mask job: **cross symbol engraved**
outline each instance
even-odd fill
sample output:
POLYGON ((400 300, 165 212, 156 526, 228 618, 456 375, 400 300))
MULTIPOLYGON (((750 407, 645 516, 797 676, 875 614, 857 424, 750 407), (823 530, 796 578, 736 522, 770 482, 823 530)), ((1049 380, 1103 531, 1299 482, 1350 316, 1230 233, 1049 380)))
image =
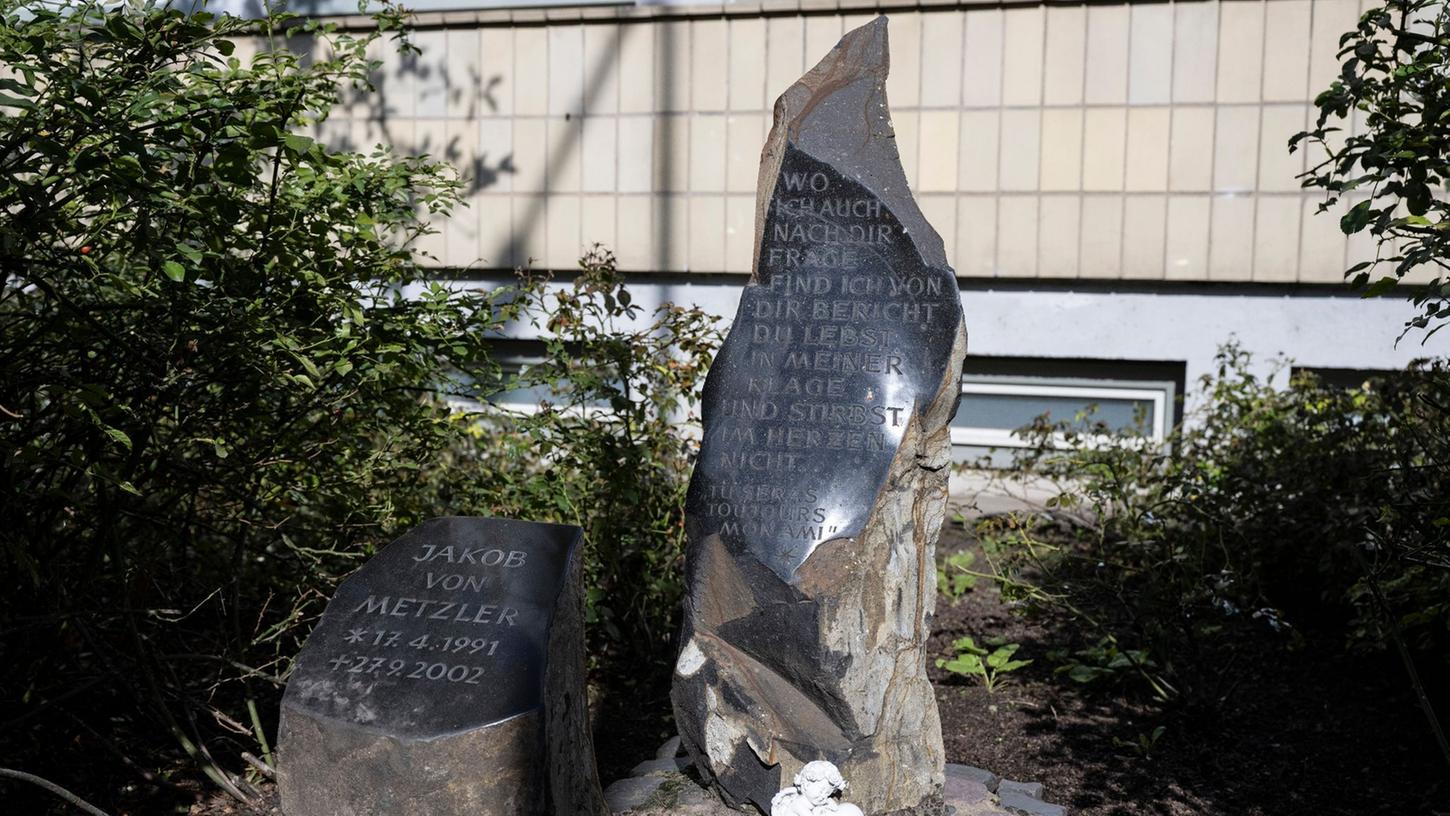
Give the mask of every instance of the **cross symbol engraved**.
POLYGON ((349 658, 345 655, 340 655, 328 662, 332 670, 336 671, 349 662, 349 658))
POLYGON ((352 643, 357 643, 362 641, 365 637, 367 633, 368 629, 351 629, 346 637, 347 642, 352 643))

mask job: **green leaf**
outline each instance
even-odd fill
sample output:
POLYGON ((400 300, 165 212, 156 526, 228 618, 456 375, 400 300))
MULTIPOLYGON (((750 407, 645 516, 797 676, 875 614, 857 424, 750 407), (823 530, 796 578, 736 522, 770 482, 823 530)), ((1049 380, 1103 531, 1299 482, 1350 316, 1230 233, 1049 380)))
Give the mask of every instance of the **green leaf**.
POLYGON ((26 110, 34 110, 36 106, 31 100, 25 99, 8 94, 0 93, 0 107, 9 107, 18 108, 26 110))
POLYGON ((132 447, 132 442, 129 436, 122 431, 116 428, 107 426, 104 430, 106 434, 112 439, 119 443, 129 451, 132 447))
POLYGON ((1365 288, 1361 296, 1368 298, 1381 296, 1392 290, 1398 285, 1399 281, 1397 277, 1386 276, 1379 279, 1365 288))
POLYGON ((111 165, 120 176, 129 180, 138 180, 145 174, 140 162, 134 155, 121 155, 112 160, 111 165))
POLYGON ((309 358, 298 354, 297 360, 307 372, 312 380, 320 380, 322 376, 316 364, 309 358))
POLYGON ((8 90, 28 97, 38 95, 36 89, 30 86, 11 78, 0 78, 0 89, 8 90))
POLYGON ((184 281, 186 274, 185 268, 180 264, 174 261, 167 261, 163 263, 163 270, 167 277, 176 282, 180 282, 184 281))
POLYGON ((987 650, 978 646, 972 637, 966 636, 953 641, 953 650, 959 652, 965 652, 977 655, 987 655, 987 650))
POLYGON ((286 145, 290 149, 298 153, 304 153, 311 149, 315 141, 308 137, 296 134, 288 134, 284 139, 286 145))
POLYGON ((275 123, 269 120, 259 119, 250 123, 247 130, 252 138, 252 143, 254 147, 265 149, 274 145, 281 141, 281 132, 275 123))
POLYGON ((1374 215, 1372 199, 1368 199, 1357 204, 1342 216, 1340 220, 1341 231, 1346 235, 1353 234, 1360 231, 1367 225, 1374 215))
POLYGON ((977 656, 968 654, 959 656, 951 661, 939 662, 939 667, 956 674, 967 675, 982 675, 986 673, 981 661, 977 656))
POLYGON ((1016 643, 998 649, 991 653, 987 658, 987 664, 994 668, 1000 668, 1009 662, 1012 655, 1016 652, 1019 647, 1016 643))

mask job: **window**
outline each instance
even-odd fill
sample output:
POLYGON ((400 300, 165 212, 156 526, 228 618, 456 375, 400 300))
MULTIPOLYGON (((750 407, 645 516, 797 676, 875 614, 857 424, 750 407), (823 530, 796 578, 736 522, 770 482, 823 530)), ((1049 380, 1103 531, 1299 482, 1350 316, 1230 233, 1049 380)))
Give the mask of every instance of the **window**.
POLYGON ((1141 415, 1148 438, 1160 442, 1166 436, 1169 395, 1172 389, 1131 387, 1127 384, 1106 382, 1091 384, 964 380, 962 401, 952 425, 953 444, 986 447, 1022 447, 1027 443, 1012 432, 1043 414, 1049 415, 1053 421, 1070 420, 1080 412, 1096 406, 1092 420, 1104 422, 1115 431, 1136 429, 1141 415))
POLYGON ((1315 375, 1327 386, 1344 389, 1359 389, 1366 381, 1390 377, 1403 372, 1398 370, 1361 369, 1293 366, 1291 370, 1292 375, 1306 373, 1315 375))
MULTIPOLYGON (((961 403, 951 425, 951 437, 958 459, 971 460, 995 448, 1021 448, 1029 444, 1013 432, 1046 414, 1052 422, 1069 420, 1095 406, 1091 421, 1104 423, 1114 431, 1142 430, 1149 442, 1163 442, 1180 414, 1176 396, 1182 392, 1183 365, 1179 363, 1149 363, 1122 361, 1050 360, 1027 358, 982 358, 969 360, 963 375, 961 403)), ((1005 461, 1005 456, 994 456, 993 461, 1005 461)))

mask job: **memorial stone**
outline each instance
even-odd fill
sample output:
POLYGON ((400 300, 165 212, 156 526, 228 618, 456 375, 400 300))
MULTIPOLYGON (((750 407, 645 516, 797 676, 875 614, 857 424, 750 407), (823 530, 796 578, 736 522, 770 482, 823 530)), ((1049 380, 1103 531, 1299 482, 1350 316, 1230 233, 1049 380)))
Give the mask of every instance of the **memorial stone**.
POLYGON ((279 786, 283 811, 288 816, 394 816, 410 812, 435 816, 600 816, 607 813, 597 781, 584 695, 581 567, 582 533, 577 527, 497 519, 453 517, 430 520, 391 543, 341 584, 300 654, 283 698, 279 740, 279 786))
POLYGON ((940 813, 944 758, 936 703, 926 673, 925 651, 935 596, 934 547, 945 513, 950 420, 956 408, 966 337, 958 291, 940 239, 911 197, 897 152, 884 87, 888 69, 887 24, 884 16, 847 34, 827 57, 779 97, 759 176, 754 271, 704 389, 704 439, 687 498, 687 600, 672 697, 682 739, 703 777, 732 805, 768 810, 771 800, 809 761, 826 760, 839 766, 853 802, 869 813, 940 813))

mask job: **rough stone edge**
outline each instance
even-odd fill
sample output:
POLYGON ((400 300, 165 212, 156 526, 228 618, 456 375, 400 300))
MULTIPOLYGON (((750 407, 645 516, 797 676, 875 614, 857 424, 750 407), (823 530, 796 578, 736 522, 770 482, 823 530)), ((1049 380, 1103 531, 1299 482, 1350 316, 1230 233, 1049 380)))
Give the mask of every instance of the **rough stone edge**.
MULTIPOLYGON (((881 733, 883 724, 918 726, 931 776, 922 785, 919 762, 886 779, 888 791, 906 785, 909 791, 888 799, 917 803, 890 814, 942 814, 945 759, 934 695, 926 671, 927 623, 935 606, 935 547, 946 512, 946 464, 950 457, 950 420, 960 396, 958 385, 967 342, 960 305, 954 301, 957 326, 942 377, 924 405, 914 411, 874 503, 873 511, 854 538, 856 548, 910 556, 916 585, 909 648, 899 650, 874 733, 881 733), (909 521, 909 538, 889 532, 904 527, 901 521, 909 521), (914 658, 920 665, 903 667, 900 661, 914 658)), ((956 281, 946 260, 942 239, 928 223, 910 192, 891 130, 885 84, 890 62, 885 17, 879 16, 844 35, 836 47, 776 100, 771 132, 762 151, 757 190, 755 236, 762 235, 788 145, 835 166, 886 204, 912 237, 912 247, 922 265, 956 281), (862 143, 872 150, 840 150, 823 141, 815 152, 804 149, 797 136, 816 105, 837 91, 871 83, 857 94, 881 109, 881 120, 889 126, 886 132, 874 131, 877 122, 868 111, 863 122, 862 143)), ((753 246, 752 285, 761 282, 760 240, 753 246)), ((885 728, 900 739, 912 728, 885 728)))
MULTIPOLYGON (((817 160, 853 173, 842 172, 885 204, 908 233, 924 265, 945 270, 955 286, 956 275, 946 255, 944 241, 925 216, 911 190, 896 146, 894 125, 889 133, 879 133, 873 143, 883 145, 887 155, 867 155, 861 151, 841 151, 815 138, 799 138, 819 99, 845 86, 837 81, 837 65, 858 61, 878 48, 881 56, 874 67, 851 81, 874 77, 876 98, 888 123, 892 114, 886 85, 891 66, 887 17, 883 14, 845 33, 829 53, 781 94, 773 105, 772 126, 762 149, 757 185, 754 236, 763 235, 788 143, 817 160), (868 157, 876 160, 870 167, 865 163, 868 157)), ((750 283, 759 283, 761 242, 757 240, 753 249, 750 283)))
POLYGON ((947 763, 945 773, 949 776, 959 776, 965 779, 981 783, 990 792, 995 793, 1001 781, 1001 777, 986 769, 958 763, 947 763))
MULTIPOLYGON (((889 513, 911 518, 917 577, 916 641, 922 662, 915 675, 926 686, 930 712, 925 718, 923 737, 935 755, 935 766, 924 797, 914 806, 890 812, 890 816, 937 816, 946 812, 942 798, 945 760, 939 719, 926 670, 927 622, 935 608, 935 548, 946 513, 946 465, 950 459, 950 422, 960 396, 960 373, 966 350, 967 338, 961 310, 957 309, 957 329, 942 377, 926 407, 912 415, 872 511, 856 537, 857 546, 897 548, 898 543, 888 535, 883 517, 889 513)), ((755 236, 763 235, 787 146, 793 144, 823 162, 855 168, 854 179, 887 205, 909 231, 923 265, 943 271, 955 284, 955 276, 946 260, 943 241, 926 220, 908 186, 892 133, 885 144, 888 155, 873 155, 891 175, 888 188, 874 172, 862 172, 861 155, 809 149, 796 138, 818 100, 843 87, 836 67, 856 61, 873 63, 866 71, 854 74, 850 83, 873 77, 875 84, 870 96, 879 101, 886 118, 891 114, 885 86, 891 63, 886 17, 881 16, 845 34, 830 52, 776 99, 772 127, 762 151, 757 187, 755 236), (879 48, 880 60, 865 58, 879 48)), ((759 283, 761 241, 755 242, 750 283, 759 283)), ((885 709, 878 724, 887 720, 885 709)))
POLYGON ((583 534, 581 529, 569 547, 568 568, 558 595, 551 623, 543 704, 545 715, 548 785, 554 811, 562 816, 605 816, 609 814, 600 785, 592 737, 586 690, 583 616, 585 600, 582 580, 583 534))
MULTIPOLYGON (((480 815, 550 812, 563 816, 610 816, 599 784, 585 686, 583 555, 583 531, 576 527, 565 559, 567 567, 559 580, 555 604, 547 623, 549 638, 539 707, 495 721, 428 738, 400 737, 330 719, 288 704, 285 696, 279 711, 278 798, 291 801, 284 811, 288 816, 335 813, 340 797, 310 788, 304 791, 293 785, 295 771, 305 767, 319 779, 336 779, 345 770, 334 766, 332 774, 322 771, 341 754, 365 771, 368 764, 394 771, 399 762, 424 768, 468 755, 487 756, 503 744, 511 744, 521 763, 540 756, 546 765, 536 777, 538 804, 524 804, 520 811, 505 796, 499 811, 488 808, 494 798, 486 794, 498 785, 486 775, 463 775, 471 784, 444 786, 476 798, 482 793, 489 802, 473 802, 480 815), (317 750, 297 753, 303 758, 289 762, 286 748, 311 737, 317 750)), ((408 535, 428 525, 455 517, 431 518, 403 535, 408 535)), ((419 776, 403 781, 404 786, 420 782, 419 776)), ((522 789, 516 782, 508 788, 522 789)))
MULTIPOLYGON (((770 206, 788 145, 796 140, 802 121, 811 110, 816 99, 841 87, 830 82, 836 72, 837 66, 856 58, 879 37, 883 54, 877 79, 882 101, 886 103, 884 84, 890 67, 889 53, 885 41, 886 17, 878 16, 868 24, 845 33, 832 50, 778 96, 773 106, 772 125, 762 149, 758 175, 754 236, 764 236, 770 206)), ((757 240, 753 249, 750 283, 758 283, 761 269, 760 254, 763 241, 757 240)), ((812 155, 819 160, 831 164, 830 158, 812 155)), ((893 150, 894 158, 899 166, 899 152, 893 150)))
POLYGON ((278 780, 279 807, 286 816, 335 816, 340 813, 375 816, 393 811, 395 797, 432 807, 442 806, 437 797, 482 816, 518 816, 540 812, 547 797, 543 776, 519 777, 506 774, 465 776, 460 783, 438 784, 438 780, 419 773, 399 780, 402 790, 390 785, 383 803, 375 796, 364 796, 356 782, 378 772, 396 772, 400 765, 418 770, 434 765, 483 756, 524 760, 543 749, 543 729, 539 712, 531 712, 489 726, 436 739, 401 739, 354 729, 329 728, 337 723, 289 706, 282 707, 279 727, 278 780), (328 782, 303 786, 298 775, 328 782), (393 807, 379 807, 392 801, 393 807))

